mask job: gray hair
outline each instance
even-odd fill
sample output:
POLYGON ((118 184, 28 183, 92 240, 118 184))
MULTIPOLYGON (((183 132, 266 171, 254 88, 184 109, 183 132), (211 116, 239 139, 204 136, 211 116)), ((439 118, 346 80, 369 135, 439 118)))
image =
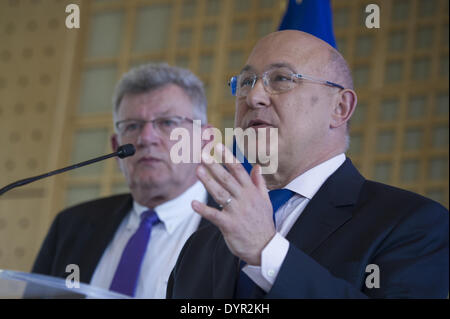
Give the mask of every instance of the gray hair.
POLYGON ((169 84, 174 84, 180 86, 189 97, 194 107, 193 111, 194 119, 202 120, 202 124, 206 124, 207 120, 207 101, 203 84, 191 71, 178 67, 170 66, 166 63, 149 63, 132 69, 123 75, 116 87, 113 96, 113 114, 115 119, 116 117, 123 97, 127 94, 137 94, 149 92, 157 89, 169 84))

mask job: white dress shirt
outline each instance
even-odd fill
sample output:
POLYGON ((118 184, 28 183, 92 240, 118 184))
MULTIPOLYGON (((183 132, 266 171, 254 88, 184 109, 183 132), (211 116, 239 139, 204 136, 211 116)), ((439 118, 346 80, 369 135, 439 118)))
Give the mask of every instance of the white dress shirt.
MULTIPOLYGON (((191 206, 192 199, 206 204, 207 198, 207 191, 201 183, 198 181, 179 196, 154 208, 161 222, 152 227, 151 235, 142 264, 135 295, 136 298, 165 298, 168 279, 183 246, 192 233, 196 231, 202 217, 194 212, 191 206)), ((121 223, 112 240, 105 251, 92 277, 91 284, 105 289, 109 289, 123 251, 129 239, 136 231, 140 224, 140 214, 149 209, 133 201, 133 208, 121 223)))
POLYGON ((289 248, 289 242, 285 237, 288 233, 309 202, 327 179, 345 162, 345 154, 342 153, 316 166, 297 177, 284 187, 294 192, 294 196, 287 201, 283 206, 279 208, 275 215, 276 221, 276 234, 263 250, 261 254, 261 266, 257 266, 247 265, 243 267, 243 271, 260 287, 268 293, 274 283, 289 248))

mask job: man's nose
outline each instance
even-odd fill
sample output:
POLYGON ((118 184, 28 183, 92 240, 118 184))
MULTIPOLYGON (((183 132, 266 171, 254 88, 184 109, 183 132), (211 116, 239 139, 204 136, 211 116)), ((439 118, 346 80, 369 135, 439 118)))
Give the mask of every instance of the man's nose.
POLYGON ((270 98, 269 93, 265 90, 263 80, 264 79, 258 78, 248 93, 246 98, 248 106, 252 108, 256 108, 267 107, 270 103, 270 98))
POLYGON ((142 128, 138 136, 137 140, 137 144, 140 145, 144 145, 157 144, 160 142, 161 138, 161 133, 154 127, 153 123, 149 122, 145 123, 144 123, 142 128))

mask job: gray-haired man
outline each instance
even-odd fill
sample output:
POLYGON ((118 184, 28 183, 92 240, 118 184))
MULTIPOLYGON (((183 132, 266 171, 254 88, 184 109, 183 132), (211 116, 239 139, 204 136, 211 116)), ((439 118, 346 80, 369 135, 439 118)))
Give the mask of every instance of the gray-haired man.
POLYGON ((83 282, 140 298, 164 298, 168 279, 180 251, 188 237, 206 222, 190 208, 192 200, 210 202, 207 192, 195 175, 197 163, 173 163, 170 158, 170 149, 177 141, 170 140, 170 132, 175 128, 182 127, 192 133, 194 120, 201 120, 202 129, 207 128, 206 99, 201 81, 189 71, 164 64, 149 64, 133 69, 125 74, 117 85, 113 100, 115 132, 110 139, 114 150, 120 145, 130 143, 135 144, 136 152, 134 156, 118 161, 132 194, 114 196, 89 202, 67 209, 57 216, 46 238, 33 268, 33 272, 66 277, 66 265, 75 264, 80 267, 80 278, 83 282))

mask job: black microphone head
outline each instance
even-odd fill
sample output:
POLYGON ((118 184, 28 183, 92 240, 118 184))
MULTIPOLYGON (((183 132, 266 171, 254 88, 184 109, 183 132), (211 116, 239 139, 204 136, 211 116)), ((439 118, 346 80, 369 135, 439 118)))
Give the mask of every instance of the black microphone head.
POLYGON ((123 158, 134 155, 135 153, 135 148, 133 144, 124 144, 126 145, 119 146, 117 150, 117 155, 119 158, 123 158))

